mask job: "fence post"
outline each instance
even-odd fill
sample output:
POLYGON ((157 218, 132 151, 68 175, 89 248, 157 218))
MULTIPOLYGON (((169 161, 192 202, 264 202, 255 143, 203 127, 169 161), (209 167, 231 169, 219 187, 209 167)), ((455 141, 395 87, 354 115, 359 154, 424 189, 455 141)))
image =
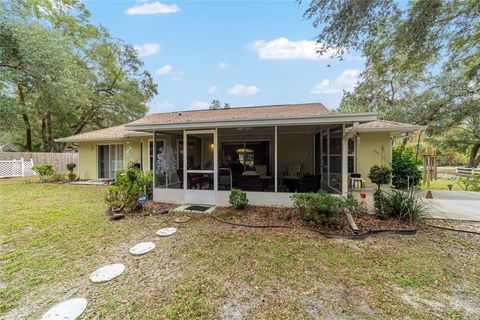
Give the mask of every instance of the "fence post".
POLYGON ((22 156, 21 161, 21 174, 23 178, 25 175, 25 168, 24 159, 22 156))

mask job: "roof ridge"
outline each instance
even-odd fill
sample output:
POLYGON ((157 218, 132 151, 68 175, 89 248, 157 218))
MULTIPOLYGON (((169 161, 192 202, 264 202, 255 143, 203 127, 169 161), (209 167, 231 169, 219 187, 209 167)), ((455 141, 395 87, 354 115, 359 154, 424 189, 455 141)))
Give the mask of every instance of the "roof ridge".
POLYGON ((294 103, 286 104, 264 105, 242 106, 235 107, 231 107, 227 109, 222 108, 218 109, 204 109, 186 110, 182 110, 166 112, 157 112, 147 115, 148 116, 159 114, 171 114, 186 113, 204 111, 219 111, 235 109, 240 109, 259 108, 292 107, 308 105, 320 105, 326 109, 327 111, 331 111, 325 105, 320 102, 308 102, 306 103, 294 103))

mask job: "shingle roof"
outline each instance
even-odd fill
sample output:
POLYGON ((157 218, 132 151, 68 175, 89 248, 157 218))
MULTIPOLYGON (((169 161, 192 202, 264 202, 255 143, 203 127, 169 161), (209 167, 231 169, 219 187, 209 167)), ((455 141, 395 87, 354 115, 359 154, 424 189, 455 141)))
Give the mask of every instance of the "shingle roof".
POLYGON ((147 134, 128 130, 125 129, 124 125, 120 125, 103 129, 96 130, 79 134, 64 138, 56 139, 57 142, 68 142, 89 141, 112 140, 118 139, 119 140, 124 138, 128 136, 143 136, 147 134))
POLYGON ((246 107, 236 107, 228 109, 202 110, 174 112, 150 114, 127 125, 142 125, 153 124, 176 123, 194 122, 201 121, 218 121, 267 119, 303 117, 329 115, 333 113, 326 108, 322 103, 306 103, 304 104, 293 104, 246 107))
POLYGON ((426 128, 425 126, 415 125, 385 120, 376 120, 360 124, 358 127, 359 131, 407 131, 422 130, 426 128))

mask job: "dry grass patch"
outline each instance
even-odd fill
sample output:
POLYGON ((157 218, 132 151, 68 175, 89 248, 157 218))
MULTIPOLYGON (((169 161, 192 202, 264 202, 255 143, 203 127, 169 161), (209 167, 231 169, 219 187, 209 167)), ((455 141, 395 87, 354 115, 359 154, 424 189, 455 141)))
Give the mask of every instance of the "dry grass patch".
POLYGON ((475 319, 480 318, 480 260, 479 237, 424 228, 415 236, 374 236, 363 241, 328 240, 302 228, 267 230, 250 229, 228 226, 201 215, 195 215, 189 222, 177 224, 172 221, 173 214, 131 215, 120 221, 110 221, 104 213, 104 187, 27 183, 22 179, 0 180, 0 318, 37 318, 54 303, 75 296, 83 296, 89 300, 89 305, 82 319, 247 319, 398 318, 456 318, 475 319), (101 284, 90 284, 88 275, 103 264, 123 262, 127 268, 124 274, 112 282, 101 284), (140 257, 132 257, 127 251, 135 243, 152 240, 157 246, 152 252, 140 257), (165 226, 175 226, 179 231, 171 237, 161 238, 155 236, 155 231, 165 226))

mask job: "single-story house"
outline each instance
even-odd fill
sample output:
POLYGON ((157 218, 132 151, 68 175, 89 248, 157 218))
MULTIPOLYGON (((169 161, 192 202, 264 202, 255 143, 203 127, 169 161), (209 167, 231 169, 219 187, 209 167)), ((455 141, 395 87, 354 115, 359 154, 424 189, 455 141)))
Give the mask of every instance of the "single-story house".
POLYGON ((79 151, 79 174, 81 179, 112 179, 117 171, 126 168, 129 164, 154 173, 154 200, 177 203, 227 205, 231 187, 245 190, 250 203, 256 205, 291 205, 291 193, 324 190, 331 193, 346 194, 353 188, 373 186, 367 177, 371 165, 391 165, 393 139, 408 132, 425 129, 421 126, 381 120, 373 113, 338 114, 330 111, 321 103, 294 104, 185 111, 152 114, 124 125, 80 134, 56 140, 78 144, 79 151))

